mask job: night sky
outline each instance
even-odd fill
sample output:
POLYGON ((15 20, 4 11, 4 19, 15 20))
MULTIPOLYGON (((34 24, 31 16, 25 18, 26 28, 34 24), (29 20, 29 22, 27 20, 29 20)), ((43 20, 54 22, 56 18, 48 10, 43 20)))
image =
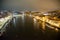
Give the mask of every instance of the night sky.
POLYGON ((0 0, 0 10, 2 5, 2 3, 1 5, 2 1, 3 0, 0 0))
POLYGON ((33 11, 31 10, 40 11, 47 11, 48 9, 48 11, 52 10, 56 10, 60 8, 59 5, 60 7, 59 2, 58 0, 0 0, 0 5, 1 5, 0 8, 2 7, 2 9, 9 9, 7 10, 11 9, 9 10, 13 9, 16 10, 14 9, 19 10, 30 10, 33 11), (1 4, 1 3, 2 3, 3 4, 1 4))

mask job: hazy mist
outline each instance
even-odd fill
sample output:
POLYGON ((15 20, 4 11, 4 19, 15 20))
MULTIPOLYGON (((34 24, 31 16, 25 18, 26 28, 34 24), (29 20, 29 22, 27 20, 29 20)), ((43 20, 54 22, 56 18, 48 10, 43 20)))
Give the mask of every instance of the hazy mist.
POLYGON ((23 10, 34 10, 37 11, 35 10, 40 11, 46 11, 55 10, 59 9, 59 5, 58 0, 3 0, 2 5, 3 9, 10 9, 23 10))

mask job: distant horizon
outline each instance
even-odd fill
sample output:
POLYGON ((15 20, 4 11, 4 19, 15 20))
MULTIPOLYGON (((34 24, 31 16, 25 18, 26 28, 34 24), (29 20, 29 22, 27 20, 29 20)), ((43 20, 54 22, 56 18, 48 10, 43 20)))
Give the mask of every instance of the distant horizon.
POLYGON ((0 0, 1 5, 0 5, 0 10, 21 10, 21 11, 29 10, 29 11, 44 11, 45 12, 45 11, 53 11, 53 10, 59 10, 60 9, 60 7, 59 7, 60 5, 57 5, 57 3, 55 3, 52 0, 51 3, 49 1, 46 1, 44 0, 42 2, 41 4, 39 0, 0 0), (45 4, 45 2, 48 2, 45 4), (45 1, 45 2, 44 1, 45 1), (43 3, 43 4, 42 4, 43 3), (45 4, 45 5, 44 4, 45 4), (50 5, 51 5, 51 6, 50 5), (54 6, 53 6, 54 5, 54 6))

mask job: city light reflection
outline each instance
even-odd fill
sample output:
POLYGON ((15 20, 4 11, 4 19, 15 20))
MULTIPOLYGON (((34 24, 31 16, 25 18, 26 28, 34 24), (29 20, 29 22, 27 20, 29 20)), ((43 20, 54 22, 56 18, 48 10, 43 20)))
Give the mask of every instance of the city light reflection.
POLYGON ((57 32, 59 27, 60 29, 60 21, 57 21, 49 19, 49 16, 41 17, 37 16, 33 17, 38 20, 43 21, 42 24, 42 29, 45 30, 46 23, 49 23, 51 25, 47 27, 50 27, 48 28, 55 29, 57 32), (55 26, 55 27, 54 28, 54 26, 55 26))

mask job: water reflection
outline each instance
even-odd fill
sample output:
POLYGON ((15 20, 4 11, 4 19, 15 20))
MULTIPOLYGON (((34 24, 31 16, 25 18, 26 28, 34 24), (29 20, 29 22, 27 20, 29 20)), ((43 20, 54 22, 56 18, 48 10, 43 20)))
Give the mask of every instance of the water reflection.
POLYGON ((35 31, 36 29, 39 30, 40 29, 39 26, 40 25, 36 19, 34 17, 33 19, 34 23, 33 21, 35 31))
POLYGON ((52 27, 53 26, 45 22, 47 18, 41 15, 41 16, 38 15, 33 15, 29 13, 29 14, 26 14, 26 13, 22 12, 22 14, 18 14, 22 16, 18 16, 18 15, 17 16, 14 16, 13 21, 12 21, 12 24, 9 25, 11 27, 8 29, 9 30, 6 35, 9 35, 6 37, 6 40, 7 38, 12 40, 13 39, 13 40, 21 40, 21 39, 24 39, 25 40, 25 39, 28 39, 28 40, 31 39, 31 40, 33 39, 33 40, 38 40, 39 38, 40 40, 55 40, 57 38, 58 32, 57 32, 58 30, 57 28, 52 27), (41 21, 40 19, 42 19, 41 21), (55 31, 54 29, 56 29, 55 31), (42 16, 42 17, 41 17, 42 16), (13 26, 12 26, 13 25, 13 26), (35 39, 36 38, 36 39, 35 39))
POLYGON ((22 16, 22 22, 24 27, 24 20, 25 22, 24 17, 25 15, 23 11, 22 16))
POLYGON ((45 16, 41 14, 41 15, 37 14, 36 12, 35 15, 32 15, 32 13, 31 12, 29 13, 29 12, 26 12, 26 13, 25 12, 22 12, 22 14, 18 14, 22 16, 17 16, 13 19, 14 20, 13 22, 14 22, 14 25, 16 26, 16 19, 20 19, 22 24, 22 27, 25 27, 26 23, 29 23, 31 21, 33 22, 33 25, 34 25, 34 30, 36 30, 36 29, 39 30, 41 28, 42 30, 46 30, 46 26, 48 26, 49 28, 51 28, 51 29, 55 29, 56 31, 58 31, 58 28, 52 27, 52 25, 48 25, 48 24, 51 24, 51 23, 49 23, 50 21, 53 23, 54 22, 49 19, 50 16, 45 16), (48 24, 47 23, 48 23, 48 24), (46 25, 47 24, 47 25, 46 25))

